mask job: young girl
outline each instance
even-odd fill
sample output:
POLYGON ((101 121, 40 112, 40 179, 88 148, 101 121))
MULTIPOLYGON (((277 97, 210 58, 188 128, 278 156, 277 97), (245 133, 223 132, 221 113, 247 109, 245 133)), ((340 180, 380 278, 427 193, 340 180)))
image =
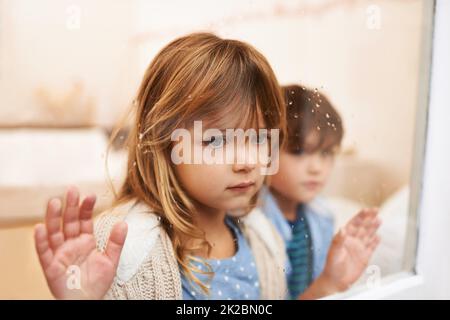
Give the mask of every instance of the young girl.
MULTIPOLYGON (((268 165, 250 158, 243 162, 234 160, 230 163, 179 163, 174 161, 172 152, 181 142, 172 140, 173 133, 181 128, 193 133, 192 148, 181 149, 182 157, 199 147, 213 153, 229 148, 229 136, 222 133, 227 128, 279 129, 281 143, 284 133, 284 120, 283 99, 274 74, 265 58, 251 46, 238 41, 221 39, 211 34, 199 33, 180 38, 167 45, 155 58, 146 72, 137 97, 136 119, 128 142, 128 173, 114 206, 98 218, 94 227, 92 218, 95 196, 89 196, 80 203, 78 191, 73 187, 68 190, 64 209, 58 199, 49 200, 45 223, 37 226, 35 232, 36 247, 49 288, 56 298, 107 299, 284 299, 287 293, 285 270, 286 256, 282 239, 264 215, 254 211, 250 216, 242 219, 231 217, 236 214, 246 215, 255 205, 259 190, 264 181, 263 167, 268 165), (207 130, 199 139, 195 134, 195 120, 201 120, 204 128, 217 130, 207 130)), ((255 154, 255 150, 270 142, 270 135, 268 139, 245 140, 245 146, 255 154)), ((370 235, 360 227, 361 234, 370 235)), ((237 146, 238 157, 242 150, 237 146)))
MULTIPOLYGON (((249 212, 265 177, 260 174, 260 163, 206 164, 173 164, 171 152, 177 142, 171 139, 173 131, 182 127, 193 133, 193 122, 201 119, 204 129, 253 128, 279 129, 283 127, 282 97, 275 76, 265 58, 251 46, 237 41, 221 39, 213 35, 200 33, 179 38, 162 49, 153 60, 145 74, 136 99, 136 118, 128 143, 128 174, 112 210, 99 216, 94 229, 91 219, 94 197, 87 197, 79 208, 78 192, 73 188, 68 191, 66 208, 60 224, 62 210, 59 200, 50 200, 45 226, 40 224, 35 231, 37 248, 50 289, 56 298, 79 298, 146 299, 186 299, 202 297, 223 298, 283 298, 285 294, 282 241, 267 221, 262 233, 254 226, 226 218, 226 214, 239 208, 244 213, 249 212), (67 272, 73 264, 78 266, 82 290, 66 289, 67 272)), ((223 137, 216 135, 193 140, 191 145, 218 149, 227 147, 223 137)))

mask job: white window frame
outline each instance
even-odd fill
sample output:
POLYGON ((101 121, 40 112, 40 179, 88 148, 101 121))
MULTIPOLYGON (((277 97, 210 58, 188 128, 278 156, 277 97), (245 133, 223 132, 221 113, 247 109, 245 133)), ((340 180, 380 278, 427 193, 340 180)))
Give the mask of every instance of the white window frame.
POLYGON ((450 0, 435 0, 433 6, 424 5, 424 14, 423 25, 425 29, 422 45, 423 62, 420 77, 414 157, 411 184, 410 209, 412 216, 409 220, 404 269, 412 272, 403 272, 382 279, 381 284, 371 289, 358 288, 344 295, 336 295, 327 298, 366 299, 450 299, 450 255, 446 246, 450 241, 450 48, 450 0))

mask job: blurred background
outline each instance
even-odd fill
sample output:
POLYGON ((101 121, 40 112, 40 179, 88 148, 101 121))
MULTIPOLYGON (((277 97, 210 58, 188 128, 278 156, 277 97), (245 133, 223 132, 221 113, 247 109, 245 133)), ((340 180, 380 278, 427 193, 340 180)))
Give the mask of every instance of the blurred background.
POLYGON ((281 84, 299 84, 318 89, 327 96, 342 115, 346 131, 342 151, 331 180, 324 194, 336 214, 337 228, 362 206, 380 206, 384 224, 381 232, 383 241, 373 259, 382 277, 402 270, 404 242, 409 210, 410 173, 413 161, 414 137, 417 109, 427 107, 419 105, 419 83, 424 74, 422 53, 428 20, 423 18, 425 9, 431 3, 423 0, 308 0, 225 1, 221 3, 204 0, 129 1, 83 0, 0 0, 0 270, 0 298, 51 298, 37 260, 32 239, 32 225, 43 218, 48 198, 62 195, 68 183, 79 186, 83 194, 95 192, 98 196, 97 212, 105 209, 113 198, 107 179, 108 173, 117 187, 124 177, 126 150, 123 146, 127 133, 127 125, 120 133, 108 158, 108 169, 105 164, 109 133, 129 109, 145 69, 155 54, 166 44, 177 37, 195 31, 211 31, 221 36, 247 41, 261 51, 270 62, 281 84))

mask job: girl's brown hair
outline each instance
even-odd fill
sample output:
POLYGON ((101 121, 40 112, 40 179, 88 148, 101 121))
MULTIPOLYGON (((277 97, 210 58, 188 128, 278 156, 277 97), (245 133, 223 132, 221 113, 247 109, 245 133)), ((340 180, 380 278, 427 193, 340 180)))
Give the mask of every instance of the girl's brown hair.
MULTIPOLYGON (((285 114, 281 90, 274 74, 266 59, 254 47, 239 41, 222 39, 210 33, 194 33, 175 40, 162 49, 153 60, 146 71, 134 104, 135 118, 127 141, 128 153, 127 177, 116 198, 115 205, 134 199, 144 202, 160 216, 162 224, 172 241, 176 258, 183 272, 203 289, 207 291, 205 286, 195 277, 192 271, 198 271, 189 262, 189 252, 200 249, 191 246, 184 239, 201 239, 202 248, 211 248, 204 238, 204 233, 195 226, 193 218, 197 211, 193 202, 178 181, 170 155, 172 143, 171 134, 176 128, 189 128, 195 120, 205 120, 211 123, 218 123, 225 117, 232 118, 237 126, 255 126, 261 116, 267 129, 275 128, 280 130, 280 143, 282 143, 285 130, 285 114)), ((118 133, 117 129, 111 139, 118 133)))

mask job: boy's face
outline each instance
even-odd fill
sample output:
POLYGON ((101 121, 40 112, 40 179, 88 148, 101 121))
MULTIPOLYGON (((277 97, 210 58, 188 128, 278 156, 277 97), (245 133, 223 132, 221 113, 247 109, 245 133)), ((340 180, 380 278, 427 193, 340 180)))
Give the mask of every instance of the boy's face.
MULTIPOLYGON (((313 152, 302 152, 297 154, 284 151, 280 151, 279 166, 278 173, 271 178, 270 186, 282 196, 290 200, 300 203, 306 203, 312 201, 322 190, 329 177, 334 164, 335 155, 336 150, 322 150, 320 149, 313 152)), ((317 138, 315 134, 311 134, 307 137, 305 150, 309 150, 308 145, 314 146, 317 138)))

